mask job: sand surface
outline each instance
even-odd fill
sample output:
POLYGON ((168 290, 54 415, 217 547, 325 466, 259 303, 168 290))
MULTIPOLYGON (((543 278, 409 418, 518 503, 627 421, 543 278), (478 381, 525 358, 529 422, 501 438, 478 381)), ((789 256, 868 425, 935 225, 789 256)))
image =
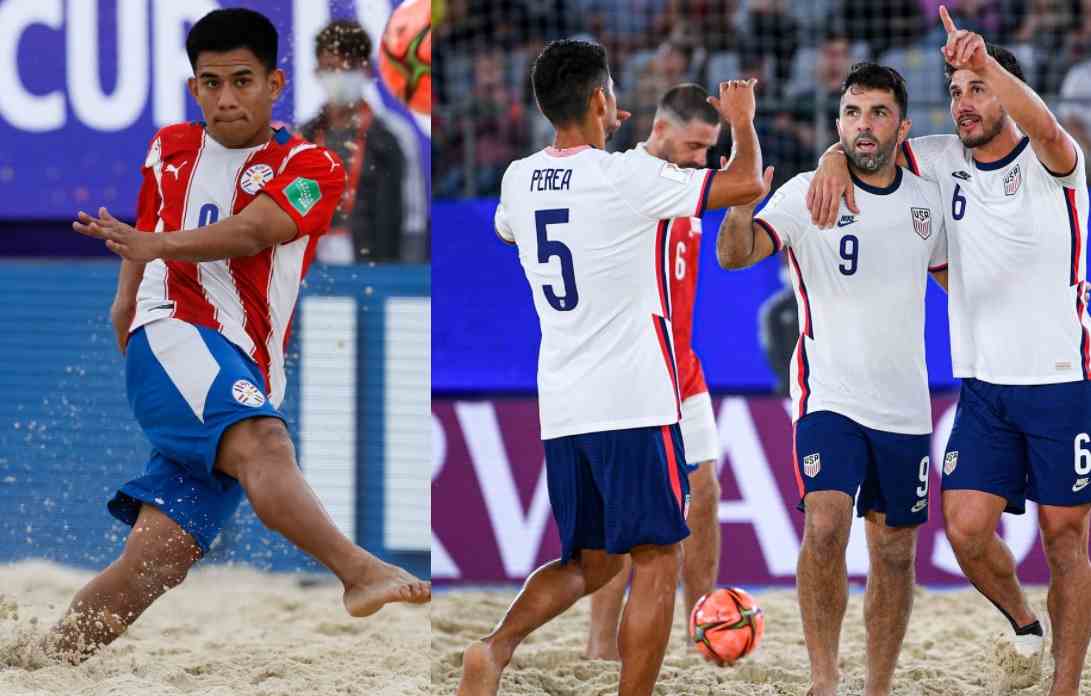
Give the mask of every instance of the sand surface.
MULTIPOLYGON (((1019 680, 1000 637, 1011 631, 1007 623, 989 603, 971 590, 935 592, 918 588, 912 618, 896 671, 894 694, 898 696, 995 696, 999 694, 1047 695, 1048 677, 1030 688, 1014 689, 1011 682, 1019 680)), ((795 593, 781 590, 754 594, 766 615, 766 635, 758 651, 733 667, 721 668, 711 665, 687 647, 682 611, 677 611, 669 650, 655 691, 656 695, 780 696, 805 694, 809 681, 809 670, 795 593)), ((603 696, 617 693, 617 663, 582 659, 590 603, 586 598, 556 620, 534 634, 518 650, 501 683, 500 694, 548 694, 552 696, 603 696)), ((459 592, 438 594, 432 610, 432 686, 434 694, 453 694, 461 673, 461 650, 472 640, 490 631, 515 595, 513 591, 459 592)), ((865 638, 862 614, 862 592, 851 594, 841 640, 841 696, 863 695, 865 638)), ((1034 611, 1044 616, 1045 589, 1028 589, 1034 611)), ((1091 669, 1085 668, 1080 693, 1091 693, 1091 669)), ((1047 677, 1053 670, 1048 654, 1043 668, 1047 677)))
POLYGON ((300 588, 297 577, 262 573, 242 568, 211 566, 194 570, 182 586, 168 593, 149 609, 126 634, 100 654, 77 667, 42 662, 30 647, 64 611, 72 595, 92 574, 42 562, 0 566, 0 692, 4 696, 181 696, 387 696, 430 693, 426 659, 429 633, 429 607, 388 606, 367 619, 353 619, 343 611, 339 583, 300 588))

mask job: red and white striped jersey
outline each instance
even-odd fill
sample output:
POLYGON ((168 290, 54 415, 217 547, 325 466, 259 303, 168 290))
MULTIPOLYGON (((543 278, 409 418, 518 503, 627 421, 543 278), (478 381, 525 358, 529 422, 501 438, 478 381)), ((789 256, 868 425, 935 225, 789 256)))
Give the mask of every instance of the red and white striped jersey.
POLYGON ((671 321, 677 360, 679 383, 682 400, 708 391, 701 364, 692 347, 693 322, 702 231, 701 219, 696 217, 684 217, 672 220, 669 225, 670 291, 672 314, 671 321))
POLYGON ((143 167, 144 178, 138 202, 136 228, 147 232, 168 233, 211 224, 243 210, 260 192, 270 196, 296 223, 299 232, 294 239, 264 250, 253 256, 197 263, 158 259, 147 264, 138 293, 136 314, 130 331, 167 316, 217 330, 256 362, 265 376, 270 402, 279 407, 285 392, 284 356, 300 284, 314 256, 318 238, 326 231, 345 187, 344 168, 337 156, 280 128, 266 144, 246 149, 229 149, 215 141, 199 122, 164 126, 153 139, 143 167))

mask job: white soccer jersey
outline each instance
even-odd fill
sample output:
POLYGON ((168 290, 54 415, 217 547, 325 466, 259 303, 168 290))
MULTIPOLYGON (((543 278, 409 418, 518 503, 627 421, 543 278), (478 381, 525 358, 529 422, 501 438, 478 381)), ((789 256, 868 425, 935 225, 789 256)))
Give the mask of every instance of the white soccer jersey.
POLYGON ((1088 379, 1091 360, 1085 305, 1085 256, 1088 192, 1083 153, 1077 146, 1078 160, 1073 171, 1062 176, 1051 174, 1038 159, 1027 137, 1004 159, 988 164, 977 163, 955 134, 913 138, 904 149, 911 168, 918 168, 922 177, 939 183, 950 240, 949 308, 953 368, 956 378, 976 378, 996 384, 1047 384, 1088 379))
POLYGON ((778 250, 785 247, 798 304, 801 333, 791 364, 791 394, 793 402, 793 421, 815 411, 834 411, 872 429, 905 434, 928 434, 932 428, 924 342, 925 300, 929 270, 940 270, 946 265, 946 238, 937 187, 899 167, 892 185, 883 189, 855 180, 855 195, 860 214, 851 214, 842 202, 837 227, 825 231, 811 224, 804 197, 814 172, 801 173, 783 185, 754 220, 768 232, 778 250))
POLYGON ((713 176, 712 170, 683 170, 650 155, 642 146, 614 155, 587 146, 562 150, 548 148, 511 164, 504 175, 495 221, 498 235, 517 246, 541 325, 538 379, 541 437, 547 439, 582 433, 672 424, 680 418, 679 394, 671 328, 668 283, 667 222, 673 217, 701 215, 713 176))

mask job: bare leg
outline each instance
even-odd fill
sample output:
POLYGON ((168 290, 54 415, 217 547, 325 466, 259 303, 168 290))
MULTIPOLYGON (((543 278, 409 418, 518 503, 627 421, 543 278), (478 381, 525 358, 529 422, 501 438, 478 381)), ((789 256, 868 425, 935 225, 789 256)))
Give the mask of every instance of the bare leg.
POLYGON ((1012 622, 1021 627, 1033 623, 1036 619, 1027 602, 1015 572, 1015 560, 1010 550, 996 532, 1006 501, 998 496, 975 490, 947 490, 942 493, 945 530, 960 566, 967 577, 984 596, 988 599, 1012 622))
POLYGON ((807 494, 804 536, 797 567, 797 587, 805 638, 811 665, 812 685, 810 692, 813 696, 835 696, 839 677, 837 661, 842 622, 847 604, 847 571, 845 555, 852 518, 852 498, 840 491, 819 491, 807 494))
POLYGON ((620 696, 651 696, 669 641, 681 560, 681 545, 675 544, 670 546, 641 546, 630 550, 633 566, 633 581, 630 601, 626 605, 619 633, 619 646, 622 660, 619 689, 620 696))
POLYGON ((913 602, 914 566, 917 527, 890 528, 885 525, 885 514, 873 511, 866 515, 866 527, 870 564, 865 597, 864 616, 867 635, 867 667, 864 696, 886 696, 891 693, 893 674, 908 624, 913 602))
POLYGON ((421 581, 403 569, 384 562, 357 546, 338 529, 296 465, 294 448, 283 423, 279 419, 264 417, 242 421, 230 427, 221 440, 216 465, 217 469, 239 480, 259 519, 269 528, 280 533, 301 549, 316 558, 341 580, 345 588, 344 605, 350 615, 360 617, 372 614, 389 602, 423 603, 430 601, 430 583, 421 581))
POLYGON ((616 575, 621 568, 623 561, 621 556, 608 554, 600 550, 582 550, 578 558, 566 564, 554 561, 542 566, 528 577, 522 589, 496 629, 482 640, 471 645, 463 654, 463 675, 457 692, 458 696, 476 696, 497 694, 502 670, 507 666, 515 649, 530 633, 565 611, 580 598, 600 588, 616 575))
POLYGON ((107 645, 118 637, 160 596, 183 581, 192 565, 201 557, 201 552, 193 538, 153 505, 143 505, 129 536, 121 556, 80 590, 73 599, 64 617, 53 629, 49 649, 73 661, 79 661, 91 656, 99 647, 107 645))
POLYGON ((622 570, 609 582, 591 595, 590 616, 590 625, 585 656, 591 659, 620 660, 620 653, 618 649, 618 625, 624 601, 625 590, 629 582, 631 563, 630 556, 624 555, 622 570))
POLYGON ((1054 676, 1050 696, 1076 696, 1091 634, 1091 566, 1088 559, 1089 506, 1061 507, 1042 505, 1039 509, 1039 522, 1045 550, 1051 573, 1047 605, 1053 629, 1052 652, 1055 662, 1054 676))
POLYGON ((683 557, 682 578, 687 618, 700 597, 714 590, 719 570, 721 546, 721 533, 718 514, 718 507, 720 499, 720 488, 716 473, 716 462, 708 461, 701 464, 689 477, 692 499, 687 523, 692 532, 682 543, 684 552, 683 557))

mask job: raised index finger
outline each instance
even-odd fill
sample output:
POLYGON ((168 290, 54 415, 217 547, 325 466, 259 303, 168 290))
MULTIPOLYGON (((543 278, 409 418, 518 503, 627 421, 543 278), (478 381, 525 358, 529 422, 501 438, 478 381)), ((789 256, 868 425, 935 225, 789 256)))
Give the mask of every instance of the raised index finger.
POLYGON ((939 5, 939 12, 941 21, 947 33, 951 34, 957 31, 957 28, 952 19, 945 5, 939 5))

